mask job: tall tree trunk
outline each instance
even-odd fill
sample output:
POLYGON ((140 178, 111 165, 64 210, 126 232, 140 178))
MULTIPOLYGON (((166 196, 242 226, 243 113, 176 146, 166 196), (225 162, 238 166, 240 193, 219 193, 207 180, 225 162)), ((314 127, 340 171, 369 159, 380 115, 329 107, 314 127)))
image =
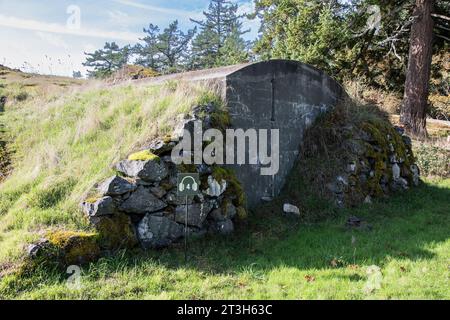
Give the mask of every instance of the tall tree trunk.
POLYGON ((416 6, 413 14, 417 17, 411 28, 409 58, 407 71, 403 104, 401 110, 400 121, 408 132, 420 138, 427 138, 426 121, 429 89, 430 73, 432 54, 433 22, 431 15, 434 5, 434 0, 416 0, 416 6))

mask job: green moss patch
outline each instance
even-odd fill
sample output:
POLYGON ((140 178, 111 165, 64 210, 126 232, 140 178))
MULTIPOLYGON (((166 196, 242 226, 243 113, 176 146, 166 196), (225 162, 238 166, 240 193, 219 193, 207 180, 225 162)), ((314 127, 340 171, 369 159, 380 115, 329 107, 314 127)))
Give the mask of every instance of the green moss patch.
POLYGON ((213 169, 212 175, 215 180, 221 182, 219 181, 225 180, 227 183, 227 188, 224 194, 233 200, 233 204, 237 207, 244 207, 246 203, 246 196, 242 186, 240 182, 237 178, 233 170, 224 167, 214 166, 213 169))
POLYGON ((99 221, 95 226, 99 234, 99 243, 101 247, 110 250, 123 249, 135 247, 138 243, 130 218, 124 214, 117 214, 110 217, 101 217, 99 221))
POLYGON ((160 162, 160 157, 154 154, 148 150, 145 150, 131 154, 128 158, 128 160, 133 161, 156 161, 160 162))
POLYGON ((98 233, 92 233, 68 231, 55 231, 47 233, 46 238, 50 244, 49 248, 49 252, 54 254, 57 258, 59 262, 65 265, 82 264, 95 261, 98 257, 100 253, 100 248, 98 244, 98 233))

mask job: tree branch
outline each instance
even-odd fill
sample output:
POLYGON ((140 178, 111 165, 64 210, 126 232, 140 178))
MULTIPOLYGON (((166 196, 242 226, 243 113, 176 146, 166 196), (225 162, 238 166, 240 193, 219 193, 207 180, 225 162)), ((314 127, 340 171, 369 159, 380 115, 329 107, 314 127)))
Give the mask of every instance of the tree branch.
POLYGON ((442 35, 436 34, 434 35, 445 40, 449 42, 450 42, 450 38, 444 36, 442 35))
POLYGON ((450 28, 445 27, 441 25, 435 25, 435 27, 443 30, 450 31, 450 28))
POLYGON ((437 18, 439 18, 445 20, 450 21, 450 17, 439 14, 432 13, 431 16, 437 18))

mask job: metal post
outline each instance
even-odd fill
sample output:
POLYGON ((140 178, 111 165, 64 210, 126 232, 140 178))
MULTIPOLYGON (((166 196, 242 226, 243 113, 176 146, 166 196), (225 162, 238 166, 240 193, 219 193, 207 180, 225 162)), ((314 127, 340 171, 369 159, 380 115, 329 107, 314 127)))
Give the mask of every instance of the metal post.
POLYGON ((186 195, 186 206, 185 223, 185 265, 187 262, 187 249, 188 231, 188 196, 186 195))

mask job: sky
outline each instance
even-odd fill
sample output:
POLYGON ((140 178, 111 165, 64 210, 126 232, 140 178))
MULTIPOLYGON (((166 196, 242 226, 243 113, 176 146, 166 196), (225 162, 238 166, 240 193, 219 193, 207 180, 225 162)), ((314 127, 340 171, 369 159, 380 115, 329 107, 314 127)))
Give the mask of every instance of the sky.
MULTIPOLYGON (((142 29, 152 23, 164 28, 175 19, 179 20, 180 27, 185 30, 194 26, 188 18, 202 19, 202 13, 209 6, 209 0, 98 0, 94 1, 82 0, 0 0, 0 64, 28 72, 57 75, 72 76, 73 71, 81 71, 84 75, 87 69, 81 65, 85 59, 84 52, 92 52, 103 46, 105 42, 116 41, 119 45, 135 44, 144 36, 142 29)), ((244 28, 252 30, 244 36, 249 40, 254 40, 258 34, 259 22, 245 19, 244 28)), ((253 8, 252 0, 235 0, 239 5, 239 13, 251 13, 253 8)))

